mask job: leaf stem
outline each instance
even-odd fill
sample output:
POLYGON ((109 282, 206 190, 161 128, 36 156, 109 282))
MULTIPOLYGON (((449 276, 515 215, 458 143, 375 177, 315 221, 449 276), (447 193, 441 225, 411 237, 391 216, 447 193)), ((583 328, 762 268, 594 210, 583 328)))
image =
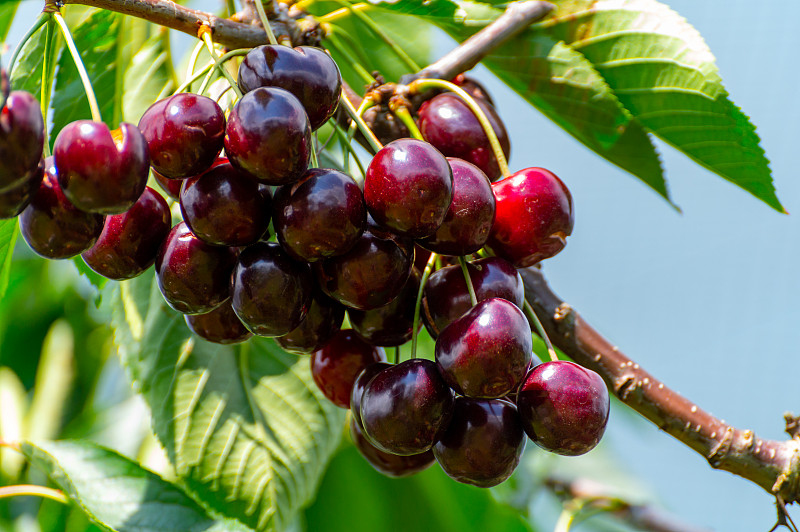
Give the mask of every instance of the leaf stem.
POLYGON ((65 504, 69 504, 69 500, 62 491, 42 486, 32 485, 14 485, 0 487, 0 499, 18 496, 36 496, 45 498, 65 504))
POLYGON ((529 322, 533 324, 538 334, 544 341, 547 347, 549 355, 552 361, 558 361, 559 359, 555 350, 545 330, 541 321, 536 314, 529 302, 525 300, 523 307, 524 312, 528 318, 529 322))
POLYGON ((60 12, 55 12, 52 14, 63 35, 70 53, 81 78, 90 108, 93 120, 97 122, 102 122, 102 118, 97 100, 90 79, 67 25, 60 12))
POLYGON ((460 97, 470 109, 477 118, 490 142, 493 153, 503 176, 507 177, 510 173, 507 161, 499 142, 498 138, 485 114, 473 97, 456 85, 448 81, 438 79, 424 78, 410 82, 408 86, 409 90, 413 93, 420 93, 433 88, 440 88, 451 91, 460 97))
POLYGON ((334 123, 333 126, 335 134, 343 144, 343 148, 345 159, 345 173, 350 174, 349 169, 349 156, 353 157, 362 175, 365 175, 365 169, 360 160, 357 153, 354 149, 342 127, 334 123))
POLYGON ((434 253, 431 253, 421 277, 420 284, 415 304, 412 334, 411 359, 416 358, 417 346, 417 341, 419 325, 421 306, 425 286, 434 268, 438 254, 434 253))
POLYGON ((40 103, 45 131, 44 156, 48 158, 51 154, 50 145, 50 133, 48 125, 48 116, 52 87, 52 78, 53 72, 50 70, 53 65, 54 45, 53 41, 55 36, 55 21, 51 13, 47 13, 48 17, 46 28, 45 41, 45 46, 43 55, 42 70, 41 99, 40 103))
POLYGON ((267 35, 268 40, 270 44, 274 45, 278 45, 278 42, 273 32, 267 16, 263 6, 262 0, 254 0, 259 17, 262 24, 267 35))
POLYGON ((340 99, 351 118, 356 124, 358 128, 367 140, 373 150, 376 152, 383 148, 383 146, 369 127, 364 121, 345 94, 343 92, 340 99))
MULTIPOLYGON (((215 67, 221 72, 228 82, 238 98, 242 98, 242 93, 237 84, 225 67, 221 60, 218 56, 216 51, 210 34, 211 32, 208 26, 204 26, 198 32, 205 43, 208 50, 215 64, 215 67)), ((260 0, 256 0, 257 5, 260 0)))
POLYGON ((19 54, 26 43, 51 17, 49 12, 42 12, 35 21, 34 24, 22 38, 16 48, 6 68, 10 76, 16 60, 19 54))
POLYGON ((458 259, 465 281, 468 292, 470 297, 471 305, 473 306, 477 305, 477 299, 473 284, 468 269, 466 260, 464 256, 459 256, 458 259))

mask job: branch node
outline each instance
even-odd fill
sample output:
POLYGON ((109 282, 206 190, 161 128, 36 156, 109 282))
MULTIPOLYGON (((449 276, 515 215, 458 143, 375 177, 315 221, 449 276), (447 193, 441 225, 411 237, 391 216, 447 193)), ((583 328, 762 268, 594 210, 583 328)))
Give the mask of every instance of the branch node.
POLYGON ((785 432, 791 436, 794 439, 800 440, 800 416, 795 416, 790 412, 785 412, 784 417, 786 424, 785 432))
POLYGON ((726 430, 725 434, 719 442, 714 447, 706 458, 709 464, 712 468, 717 469, 730 451, 734 434, 734 428, 729 425, 726 430))
POLYGON ((635 376, 628 374, 616 380, 614 384, 614 391, 616 396, 624 402, 627 400, 628 394, 637 388, 637 384, 635 376))

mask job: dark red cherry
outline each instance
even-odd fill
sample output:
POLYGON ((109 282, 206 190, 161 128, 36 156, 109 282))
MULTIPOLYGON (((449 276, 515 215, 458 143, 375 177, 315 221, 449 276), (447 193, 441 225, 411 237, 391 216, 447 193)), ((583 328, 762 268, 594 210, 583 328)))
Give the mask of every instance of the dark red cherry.
POLYGON ((445 328, 436 340, 435 358, 443 377, 458 394, 476 398, 497 398, 502 397, 516 388, 525 376, 532 358, 532 343, 530 326, 523 312, 511 302, 500 298, 492 298, 480 302, 468 312, 445 328))
POLYGON ((374 156, 367 169, 364 185, 364 196, 368 210, 378 225, 398 234, 412 238, 420 238, 432 235, 443 222, 453 197, 453 178, 452 171, 445 157, 430 144, 416 139, 399 139, 386 145, 374 156))
POLYGON ((361 310, 351 309, 347 311, 352 328, 365 340, 372 345, 389 347, 402 345, 411 339, 413 330, 413 320, 417 295, 419 290, 420 276, 419 271, 413 270, 398 296, 388 304, 371 310, 361 310))
MULTIPOLYGON (((435 339, 445 327, 468 311, 472 307, 461 266, 447 266, 436 271, 429 278, 425 288, 422 306, 422 314, 429 332, 435 339)), ((494 297, 499 297, 510 301, 521 309, 524 303, 524 288, 522 279, 516 269, 506 260, 494 256, 469 262, 467 266, 478 302, 494 297)))
POLYGON ((89 267, 102 276, 116 280, 128 279, 138 276, 154 263, 158 250, 171 229, 171 215, 169 207, 164 198, 148 186, 138 200, 126 213, 106 217, 103 231, 94 246, 83 253, 82 257, 89 267))
POLYGON ((299 326, 307 314, 310 306, 313 288, 313 277, 307 264, 293 260, 283 251, 277 243, 259 242, 242 251, 233 275, 232 288, 232 306, 237 315, 249 330, 258 335, 272 337, 283 336, 299 326))
POLYGON ((453 172, 454 184, 453 199, 442 224, 435 233, 419 241, 420 245, 439 254, 450 255, 466 255, 474 253, 483 247, 487 240, 495 219, 495 200, 490 183, 485 173, 472 164, 457 158, 447 158, 453 172))
POLYGON ((290 92, 274 87, 262 87, 247 93, 237 102, 229 116, 225 139, 225 152, 233 165, 265 184, 272 185, 282 185, 296 182, 308 168, 311 146, 311 128, 305 111, 301 103, 290 92))
POLYGON ((386 361, 386 356, 384 350, 366 343, 353 330, 338 330, 322 348, 313 353, 310 359, 312 377, 320 390, 331 402, 342 408, 349 408, 353 386, 358 375, 367 367, 375 363, 386 361))
POLYGON ((159 249, 155 263, 156 279, 163 296, 169 305, 176 310, 185 314, 202 314, 212 311, 228 299, 230 292, 230 276, 236 261, 236 253, 232 248, 213 246, 201 240, 192 234, 185 222, 181 222, 173 227, 159 249))
POLYGON ((350 400, 349 407, 351 411, 351 415, 361 431, 363 427, 360 411, 364 390, 371 379, 380 372, 392 366, 392 364, 385 362, 377 362, 366 366, 357 376, 354 382, 350 396, 350 400))
POLYGON ((602 378, 595 372, 569 361, 551 361, 536 366, 528 374, 518 392, 517 405, 525 432, 541 448, 559 454, 573 456, 586 453, 598 444, 605 430, 609 415, 610 407, 608 391, 602 378))
POLYGON ((222 149, 226 123, 222 110, 214 100, 205 96, 189 93, 180 93, 155 102, 147 109, 139 121, 139 127, 147 141, 152 159, 152 166, 157 172, 170 179, 183 178, 197 175, 210 167, 222 149))
POLYGON ((428 468, 435 462, 435 458, 431 450, 418 454, 403 456, 387 453, 379 450, 367 440, 363 433, 363 429, 356 422, 354 417, 350 423, 350 432, 351 438, 357 450, 374 469, 385 476, 396 478, 411 476, 428 468))
MULTIPOLYGON (((476 165, 493 181, 502 175, 488 139, 480 123, 469 107, 455 93, 442 93, 423 103, 418 112, 418 124, 423 137, 446 156, 459 158, 476 165)), ((504 154, 508 158, 510 150, 509 138, 502 121, 492 106, 478 99, 477 103, 487 117, 499 141, 504 154)))
POLYGON ((341 93, 341 75, 335 62, 323 49, 304 46, 293 48, 280 45, 262 45, 253 49, 247 54, 238 70, 238 84, 243 92, 248 92, 260 87, 278 87, 291 92, 301 103, 307 112, 312 130, 316 130, 330 118, 336 110, 341 93))
POLYGON ((85 212, 78 209, 65 197, 59 185, 56 168, 53 163, 53 157, 45 159, 45 173, 38 189, 32 197, 30 203, 19 216, 20 232, 32 250, 41 256, 51 259, 62 259, 76 256, 92 246, 102 232, 104 219, 103 215, 85 212))
POLYGON ((180 193, 184 179, 173 179, 167 178, 156 171, 152 169, 152 173, 154 178, 166 195, 176 201, 180 201, 180 193))
POLYGON ((435 363, 424 359, 411 359, 385 369, 373 377, 364 390, 360 412, 365 435, 370 442, 381 451, 401 455, 418 454, 429 450, 440 437, 450 420, 454 399, 452 391, 441 377, 435 363))
POLYGON ((194 234, 199 238, 212 244, 236 247, 245 246, 257 242, 267 230, 271 213, 271 198, 260 193, 258 183, 226 162, 215 166, 202 174, 184 180, 181 192, 180 203, 183 218, 194 234))
POLYGON ((494 107, 494 102, 489 93, 482 84, 473 78, 465 75, 463 73, 456 76, 452 81, 452 82, 460 87, 474 98, 483 100, 494 107))
POLYGON ((8 96, 0 112, 0 192, 5 192, 11 189, 17 189, 25 183, 35 171, 41 160, 45 138, 44 123, 39 102, 30 93, 23 91, 13 91, 8 96))
POLYGON ((122 122, 118 130, 110 131, 106 124, 87 120, 79 120, 69 124, 62 129, 54 143, 53 153, 58 173, 59 183, 65 195, 75 206, 84 211, 105 214, 119 214, 129 209, 144 191, 149 173, 149 158, 147 142, 136 126, 122 122))
POLYGON ((331 169, 314 168, 308 170, 298 182, 278 188, 275 194, 273 219, 274 229, 283 248, 293 256, 304 261, 312 262, 343 254, 353 247, 363 232, 366 224, 366 208, 361 190, 353 178, 341 172, 331 169))
POLYGON ((496 198, 496 218, 487 244, 496 255, 504 258, 518 267, 528 267, 544 259, 554 256, 564 248, 567 236, 571 234, 574 223, 573 207, 571 194, 562 181, 554 173, 542 168, 527 168, 493 184, 492 188, 496 198))
POLYGON ((310 354, 323 347, 335 332, 339 330, 344 319, 345 309, 342 305, 325 295, 316 285, 313 290, 311 302, 308 312, 300 324, 289 333, 274 339, 282 348, 289 352, 297 354, 310 354))
POLYGON ((490 400, 459 397, 455 401, 452 418, 446 431, 433 448, 433 453, 445 473, 456 481, 486 488, 499 484, 509 478, 519 463, 526 441, 520 418, 516 408, 511 402, 496 399, 490 400))
POLYGON ((15 187, 10 188, 0 193, 0 219, 9 219, 18 216, 28 205, 33 195, 38 189, 44 176, 44 159, 41 159, 36 169, 28 174, 27 179, 15 187))
POLYGON ((220 344, 234 344, 244 342, 253 335, 241 322, 233 310, 229 300, 207 314, 185 315, 185 320, 190 330, 207 341, 220 344))
POLYGON ((360 310, 367 310, 389 304, 401 291, 411 272, 414 254, 413 243, 409 240, 387 234, 379 234, 372 230, 365 230, 354 246, 345 254, 318 262, 313 264, 315 274, 321 288, 328 295, 348 307, 360 310))

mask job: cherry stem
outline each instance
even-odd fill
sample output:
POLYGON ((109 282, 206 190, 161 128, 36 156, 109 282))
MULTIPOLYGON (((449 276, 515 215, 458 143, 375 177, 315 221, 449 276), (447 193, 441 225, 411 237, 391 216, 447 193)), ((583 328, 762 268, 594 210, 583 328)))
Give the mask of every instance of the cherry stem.
MULTIPOLYGON (((242 98, 242 93, 237 84, 225 67, 217 53, 214 47, 214 44, 211 38, 209 26, 205 26, 198 30, 214 62, 216 68, 221 72, 228 82, 238 98, 242 98)), ((258 5, 259 0, 255 1, 258 5)))
POLYGON ((433 88, 442 88, 453 92, 461 98, 474 114, 480 123, 489 141, 494 155, 503 176, 507 177, 510 173, 506 158, 498 139, 487 117, 474 98, 460 87, 448 81, 436 79, 422 78, 411 82, 408 86, 409 90, 413 93, 420 93, 433 88))
POLYGON ((194 72, 197 66, 197 62, 199 58, 200 53, 204 46, 204 42, 201 40, 195 46, 190 57, 186 75, 187 78, 194 76, 194 72))
POLYGON ((545 342, 550 357, 552 361, 558 361, 559 359, 555 350, 545 330, 541 321, 530 304, 526 299, 523 306, 523 310, 529 320, 534 326, 538 334, 545 342))
POLYGON ((0 499, 18 496, 36 496, 45 498, 65 504, 69 504, 69 500, 62 491, 42 486, 32 485, 14 485, 0 487, 0 499))
POLYGON ((213 67, 207 70, 205 77, 198 90, 197 94, 204 94, 208 89, 211 83, 213 77, 214 71, 213 67))
POLYGON ((46 23, 51 19, 51 13, 47 12, 42 12, 36 20, 34 24, 23 37, 20 41, 11 57, 11 58, 7 66, 7 72, 11 75, 13 67, 18 56, 24 46, 31 37, 46 23))
POLYGON ((261 22, 267 35, 268 40, 270 44, 274 45, 278 45, 278 42, 273 32, 267 16, 263 6, 262 0, 255 0, 254 2, 261 22))
POLYGON ((401 355, 400 350, 400 346, 395 346, 394 353, 394 363, 397 364, 400 362, 400 357, 401 355))
POLYGON ((52 15, 59 27, 64 37, 66 44, 78 71, 85 91, 90 108, 93 120, 97 122, 102 122, 102 119, 97 100, 89 77, 75 44, 68 27, 60 12, 54 12, 52 15))
POLYGON ((374 82, 374 78, 358 61, 351 53, 346 50, 347 45, 339 39, 336 34, 337 31, 332 26, 328 25, 326 29, 326 34, 325 39, 329 41, 329 47, 344 58, 345 61, 350 65, 366 84, 370 84, 374 82))
POLYGON ((192 77, 188 79, 173 92, 173 94, 177 94, 185 91, 190 88, 193 83, 197 81, 204 76, 213 68, 214 64, 215 63, 211 62, 206 65, 200 70, 193 73, 192 77))
POLYGON ((424 289, 428 279, 434 269, 434 268, 438 254, 434 253, 431 253, 421 277, 420 284, 415 304, 412 334, 411 359, 416 358, 418 332, 422 299, 424 294, 424 289))
POLYGON ((425 140, 410 113, 409 109, 404 105, 393 106, 390 104, 393 114, 399 118, 409 131, 412 137, 418 140, 424 141, 425 140))
POLYGON ((357 153, 352 146, 352 145, 343 129, 339 125, 334 123, 333 126, 335 134, 343 144, 343 148, 345 160, 345 173, 350 174, 349 167, 349 156, 352 155, 362 175, 365 175, 365 169, 360 160, 357 153))
POLYGON ((458 259, 465 281, 468 292, 470 297, 471 305, 474 307, 477 303, 477 299, 473 284, 469 273, 467 264, 466 260, 464 256, 459 256, 458 259))
POLYGON ((55 22, 50 12, 48 17, 46 29, 42 68, 41 100, 40 102, 45 132, 44 155, 48 158, 51 154, 49 137, 48 116, 51 95, 53 70, 54 48, 53 44, 55 28, 55 22))
POLYGON ((377 153, 383 146, 369 127, 358 113, 351 102, 343 92, 340 99, 351 118, 356 124, 358 128, 367 140, 373 150, 377 153))
POLYGON ((319 164, 317 154, 317 138, 316 133, 311 136, 311 140, 310 161, 313 168, 319 168, 319 164))
MULTIPOLYGON (((368 4, 362 3, 353 4, 348 8, 344 8, 338 9, 320 17, 316 17, 318 22, 323 23, 334 21, 345 16, 351 15, 351 11, 367 10, 370 6, 368 4)), ((306 3, 302 0, 294 5, 297 6, 306 3)))

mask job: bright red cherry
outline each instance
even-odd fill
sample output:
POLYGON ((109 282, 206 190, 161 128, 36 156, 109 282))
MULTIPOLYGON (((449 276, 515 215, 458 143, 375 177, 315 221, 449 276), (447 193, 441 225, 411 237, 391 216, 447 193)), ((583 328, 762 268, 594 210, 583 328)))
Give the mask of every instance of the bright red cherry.
POLYGON ((224 345, 240 343, 252 337, 252 333, 243 325, 234 312, 229 300, 207 314, 185 315, 185 320, 190 330, 207 341, 224 345))
POLYGON ((306 316, 298 326, 285 335, 276 338, 275 341, 286 351, 297 354, 310 354, 322 348, 340 327, 344 319, 345 309, 342 305, 325 295, 316 285, 313 290, 310 307, 306 316))
POLYGON ((570 192, 561 180, 554 173, 542 168, 527 168, 491 185, 496 198, 496 218, 487 244, 496 254, 512 263, 517 267, 527 267, 559 253, 566 244, 566 239, 572 232, 574 221, 572 198, 570 192))
POLYGON ((421 238, 433 234, 443 222, 453 197, 453 173, 445 157, 435 148, 426 142, 414 139, 399 139, 386 145, 374 156, 367 169, 364 184, 364 196, 368 210, 378 225, 398 234, 412 238, 421 238))
POLYGON ((0 111, 0 192, 5 192, 11 189, 17 189, 25 183, 36 170, 42 157, 45 138, 44 123, 39 102, 30 93, 23 91, 13 91, 8 96, 0 111))
POLYGON ((350 433, 352 441, 359 452, 374 469, 385 476, 396 478, 411 476, 428 468, 435 462, 435 458, 431 450, 418 454, 403 456, 387 453, 379 450, 367 440, 363 433, 363 428, 359 426, 354 417, 350 424, 350 433))
POLYGON ((606 428, 610 409, 610 402, 607 388, 601 377, 595 372, 569 361, 549 361, 534 367, 528 374, 518 392, 517 405, 525 432, 540 447, 554 453, 571 456, 584 454, 594 448, 599 442, 606 428))

